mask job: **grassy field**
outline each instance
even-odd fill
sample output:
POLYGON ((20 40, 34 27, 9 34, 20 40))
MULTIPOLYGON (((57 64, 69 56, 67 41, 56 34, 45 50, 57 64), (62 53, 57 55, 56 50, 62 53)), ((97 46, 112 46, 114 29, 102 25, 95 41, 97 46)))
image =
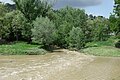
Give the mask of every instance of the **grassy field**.
POLYGON ((14 43, 8 44, 0 45, 0 55, 37 55, 44 54, 47 52, 43 49, 39 49, 39 45, 36 45, 28 44, 25 42, 16 42, 14 43))
POLYGON ((98 56, 107 56, 114 57, 112 56, 116 57, 120 57, 120 49, 116 48, 115 47, 114 45, 116 44, 114 43, 118 41, 118 39, 109 39, 108 41, 96 42, 92 42, 87 44, 87 48, 83 49, 82 51, 86 54, 88 54, 98 56))

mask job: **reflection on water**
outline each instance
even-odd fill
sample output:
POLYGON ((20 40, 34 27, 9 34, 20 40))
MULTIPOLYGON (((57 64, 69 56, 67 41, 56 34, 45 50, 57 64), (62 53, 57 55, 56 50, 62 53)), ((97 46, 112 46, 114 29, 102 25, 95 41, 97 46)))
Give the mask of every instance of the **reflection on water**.
MULTIPOLYGON (((91 74, 91 70, 95 70, 94 69, 97 71, 97 69, 95 69, 97 67, 104 71, 104 68, 101 67, 105 65, 106 65, 106 67, 105 69, 107 69, 107 67, 111 67, 109 68, 109 72, 105 71, 110 75, 110 74, 118 74, 118 71, 120 74, 120 69, 117 67, 120 67, 120 59, 102 58, 97 58, 89 56, 84 55, 79 53, 65 50, 61 50, 53 53, 50 53, 46 55, 34 56, 0 56, 0 80, 95 80, 92 78, 95 74, 94 72, 90 78, 89 74, 91 74), (111 61, 115 66, 116 67, 111 66, 111 61), (110 72, 112 72, 111 68, 112 70, 113 68, 113 73, 110 72), (114 71, 114 69, 115 69, 117 70, 114 71), (117 64, 114 63, 116 62, 117 64), (107 66, 106 64, 107 62, 107 66)), ((96 74, 96 78, 102 74, 100 72, 98 75, 96 74)), ((104 79, 105 80, 108 80, 108 78, 104 79)), ((103 80, 103 79, 97 79, 99 80, 103 80)), ((119 75, 118 78, 120 80, 119 75)), ((117 77, 115 75, 113 76, 117 77)), ((104 76, 102 77, 104 78, 104 76)))

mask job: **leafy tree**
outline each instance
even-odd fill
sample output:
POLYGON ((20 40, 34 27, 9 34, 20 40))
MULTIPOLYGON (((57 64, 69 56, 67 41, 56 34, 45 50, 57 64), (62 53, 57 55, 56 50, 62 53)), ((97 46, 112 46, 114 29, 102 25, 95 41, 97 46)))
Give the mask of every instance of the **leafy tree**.
POLYGON ((5 33, 4 33, 2 37, 6 39, 10 39, 13 40, 14 33, 13 32, 12 25, 12 21, 14 17, 16 14, 14 12, 10 12, 10 13, 5 14, 3 24, 3 29, 5 33))
POLYGON ((8 13, 7 13, 4 18, 3 23, 3 32, 4 30, 3 38, 7 39, 11 41, 12 39, 12 41, 15 40, 21 40, 25 34, 22 33, 28 31, 27 28, 25 31, 24 28, 26 27, 27 21, 23 15, 20 11, 13 11, 8 13))
POLYGON ((108 39, 110 34, 109 20, 101 16, 96 17, 92 17, 90 16, 87 21, 87 26, 89 26, 87 29, 87 34, 88 32, 87 38, 88 43, 90 41, 103 41, 108 39))
POLYGON ((107 19, 103 17, 97 17, 94 19, 92 31, 93 40, 96 41, 103 41, 108 39, 110 31, 109 23, 107 19))
POLYGON ((14 34, 14 35, 17 41, 21 39, 22 39, 23 35, 24 37, 23 31, 26 31, 30 29, 23 30, 24 28, 25 26, 26 28, 26 22, 27 22, 25 18, 21 12, 17 11, 15 11, 16 15, 13 17, 12 21, 11 25, 12 23, 12 27, 14 34))
POLYGON ((26 19, 30 22, 32 22, 32 20, 34 20, 41 15, 41 16, 45 17, 46 16, 48 11, 50 10, 52 6, 49 4, 48 3, 46 0, 12 0, 15 2, 17 9, 21 11, 24 15, 26 19))
POLYGON ((120 32, 120 28, 119 30, 120 27, 118 27, 119 25, 118 21, 119 22, 117 18, 116 19, 115 15, 110 15, 109 19, 110 23, 110 27, 112 32, 116 35, 120 32))
POLYGON ((114 25, 115 26, 111 25, 113 30, 114 31, 116 35, 120 36, 120 0, 115 0, 115 6, 113 7, 115 7, 114 11, 115 15, 111 15, 110 18, 110 22, 114 24, 114 25), (115 21, 115 22, 114 23, 114 21, 115 21))
POLYGON ((0 3, 0 19, 4 17, 2 16, 6 16, 5 15, 8 11, 7 7, 2 3, 0 3))
POLYGON ((68 36, 69 38, 69 33, 72 29, 74 27, 80 27, 84 34, 86 34, 87 28, 86 24, 87 22, 86 23, 87 19, 87 15, 86 15, 84 10, 76 9, 71 7, 67 7, 59 10, 54 11, 55 15, 54 14, 55 18, 53 18, 53 20, 55 24, 58 31, 57 30, 58 37, 56 43, 58 43, 59 46, 66 47, 68 45, 66 39, 67 41, 68 36))
POLYGON ((36 19, 33 23, 34 28, 32 30, 33 39, 32 37, 33 42, 40 44, 44 46, 48 46, 53 43, 53 42, 55 38, 55 31, 56 31, 54 23, 51 21, 46 17, 47 18, 39 17, 37 18, 36 19))
POLYGON ((3 24, 3 20, 5 19, 3 19, 5 15, 8 11, 7 7, 2 3, 0 3, 0 38, 2 38, 2 34, 4 33, 3 24))
POLYGON ((69 34, 69 41, 68 39, 69 43, 68 41, 69 45, 70 48, 80 49, 84 47, 85 45, 85 40, 83 31, 80 29, 82 28, 76 27, 77 28, 73 27, 69 34))
MULTIPOLYGON (((88 27, 87 32, 87 36, 86 41, 89 42, 93 41, 93 37, 95 37, 93 35, 94 27, 95 29, 94 25, 95 27, 94 22, 95 24, 94 18, 90 16, 87 21, 87 24, 86 24, 88 27)), ((95 33, 94 32, 94 34, 95 34, 95 33)))
POLYGON ((120 37, 120 1, 119 0, 115 0, 114 13, 115 14, 111 14, 109 18, 110 24, 111 29, 112 31, 115 35, 120 37))
POLYGON ((28 43, 32 42, 31 41, 31 36, 32 38, 31 34, 32 35, 31 29, 33 28, 33 24, 32 23, 36 18, 41 16, 44 17, 48 16, 49 14, 48 13, 51 9, 52 5, 47 2, 49 1, 45 0, 13 0, 15 3, 18 10, 21 11, 21 12, 27 20, 26 24, 27 23, 25 28, 24 26, 23 34, 26 39, 27 39, 28 43), (27 29, 26 31, 24 30, 27 29))
POLYGON ((114 11, 116 15, 120 18, 120 0, 115 0, 115 10, 114 11))

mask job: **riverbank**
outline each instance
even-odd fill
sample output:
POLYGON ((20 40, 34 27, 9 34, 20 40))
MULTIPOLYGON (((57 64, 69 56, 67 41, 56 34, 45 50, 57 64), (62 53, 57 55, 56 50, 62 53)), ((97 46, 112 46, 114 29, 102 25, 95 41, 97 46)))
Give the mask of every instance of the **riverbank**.
POLYGON ((87 43, 87 45, 85 46, 88 46, 80 51, 87 55, 101 56, 114 57, 120 57, 120 48, 116 48, 115 45, 115 43, 120 39, 114 39, 112 38, 106 41, 93 42, 87 43))
MULTIPOLYGON (((106 41, 92 42, 86 44, 86 48, 81 49, 80 52, 85 54, 88 55, 100 56, 115 57, 120 57, 120 49, 115 47, 115 44, 119 39, 110 38, 110 39, 106 41)), ((47 50, 40 48, 40 45, 34 44, 28 44, 25 42, 12 42, 14 43, 0 45, 0 55, 42 55, 50 52, 47 51, 47 50)))
POLYGON ((40 45, 32 44, 27 44, 27 42, 12 42, 12 43, 0 45, 0 55, 42 55, 47 53, 47 51, 43 49, 38 48, 40 47, 40 45))

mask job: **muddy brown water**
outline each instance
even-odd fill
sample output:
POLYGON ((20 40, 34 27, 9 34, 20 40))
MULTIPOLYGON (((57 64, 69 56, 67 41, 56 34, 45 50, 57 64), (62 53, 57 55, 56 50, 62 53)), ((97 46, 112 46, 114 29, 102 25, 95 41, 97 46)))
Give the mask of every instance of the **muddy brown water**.
POLYGON ((120 59, 119 57, 115 58, 109 57, 97 57, 85 55, 74 51, 70 51, 62 49, 55 51, 55 52, 40 56, 0 56, 0 80, 120 80, 120 59))

